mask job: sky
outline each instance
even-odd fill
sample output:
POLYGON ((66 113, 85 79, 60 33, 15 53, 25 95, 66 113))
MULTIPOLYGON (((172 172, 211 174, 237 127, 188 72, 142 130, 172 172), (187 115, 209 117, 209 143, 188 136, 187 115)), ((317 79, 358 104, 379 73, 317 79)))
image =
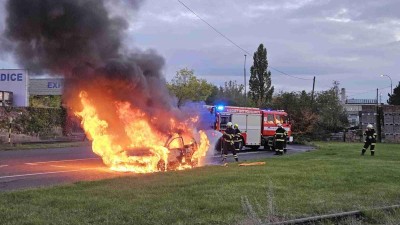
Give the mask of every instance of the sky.
MULTIPOLYGON (((334 80, 339 81, 341 88, 346 88, 347 98, 376 98, 376 88, 382 95, 382 101, 386 103, 387 95, 390 91, 390 79, 379 75, 384 74, 392 78, 393 88, 397 86, 400 79, 400 12, 400 0, 395 0, 229 0, 180 0, 219 31, 249 53, 246 65, 248 78, 253 55, 261 42, 267 48, 269 65, 272 73, 272 83, 277 91, 312 91, 312 77, 316 77, 316 91, 330 89, 334 80), (281 74, 275 70, 284 72, 297 78, 281 74)), ((111 4, 110 8, 113 14, 125 17, 129 23, 129 28, 123 38, 127 48, 154 49, 166 59, 164 73, 167 80, 171 80, 178 70, 186 67, 194 70, 197 77, 205 79, 219 86, 229 80, 235 80, 242 85, 244 81, 244 52, 217 33, 176 0, 144 0, 139 11, 117 8, 111 4)), ((0 68, 19 68, 11 56, 1 56, 0 68)), ((0 27, 4 27, 4 13, 1 13, 0 27)), ((4 0, 0 0, 0 11, 4 12, 4 0)))

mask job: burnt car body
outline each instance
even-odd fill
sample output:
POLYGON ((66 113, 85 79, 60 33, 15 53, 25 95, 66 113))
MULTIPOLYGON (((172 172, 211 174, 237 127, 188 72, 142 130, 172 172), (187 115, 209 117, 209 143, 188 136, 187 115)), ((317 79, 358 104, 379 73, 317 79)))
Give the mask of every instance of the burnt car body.
MULTIPOLYGON (((158 171, 162 171, 175 170, 196 167, 198 164, 198 159, 192 159, 193 155, 198 149, 198 145, 196 141, 192 138, 188 143, 185 143, 185 139, 180 135, 176 134, 168 137, 167 141, 165 142, 164 147, 169 150, 168 159, 166 163, 162 158, 157 164, 158 171)), ((129 156, 144 156, 152 154, 150 148, 134 148, 132 149, 125 149, 124 152, 129 156)))
POLYGON ((180 167, 196 167, 198 164, 198 159, 193 159, 193 154, 198 150, 198 146, 195 140, 193 139, 187 144, 185 144, 184 139, 181 135, 174 135, 169 137, 164 146, 170 151, 168 159, 168 163, 163 160, 159 161, 157 166, 159 171, 174 170, 178 169, 180 167))

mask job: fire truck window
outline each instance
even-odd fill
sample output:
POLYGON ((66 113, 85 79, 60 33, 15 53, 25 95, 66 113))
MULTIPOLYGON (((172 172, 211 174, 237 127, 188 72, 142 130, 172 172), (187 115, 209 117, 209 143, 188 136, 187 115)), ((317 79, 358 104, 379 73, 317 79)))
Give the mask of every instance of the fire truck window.
POLYGON ((274 122, 274 116, 272 114, 268 114, 267 117, 267 123, 273 124, 274 122))
POLYGON ((281 116, 282 118, 283 123, 282 121, 283 124, 288 124, 289 122, 287 116, 281 116))
POLYGON ((275 117, 276 123, 280 123, 283 124, 284 123, 283 116, 279 115, 275 115, 275 117))
POLYGON ((226 128, 226 124, 231 121, 231 117, 229 116, 221 116, 220 128, 221 130, 225 130, 226 128))

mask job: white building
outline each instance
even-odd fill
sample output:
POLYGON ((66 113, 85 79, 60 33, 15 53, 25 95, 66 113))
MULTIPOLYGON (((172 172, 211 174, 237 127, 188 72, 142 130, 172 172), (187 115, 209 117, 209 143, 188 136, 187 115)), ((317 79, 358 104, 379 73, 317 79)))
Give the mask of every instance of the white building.
POLYGON ((25 107, 29 106, 29 96, 35 96, 58 95, 62 95, 63 91, 64 83, 64 78, 37 78, 29 77, 29 73, 28 70, 20 69, 0 69, 0 106, 10 106, 25 107))

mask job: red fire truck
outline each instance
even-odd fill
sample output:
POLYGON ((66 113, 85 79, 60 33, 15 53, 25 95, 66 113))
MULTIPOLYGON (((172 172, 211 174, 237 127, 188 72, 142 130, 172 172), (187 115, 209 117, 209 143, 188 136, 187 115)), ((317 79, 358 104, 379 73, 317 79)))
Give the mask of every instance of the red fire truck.
MULTIPOLYGON (((208 106, 208 108, 213 115, 215 115, 215 120, 214 129, 223 132, 225 131, 227 122, 231 122, 238 125, 242 133, 242 140, 240 150, 244 146, 250 147, 254 150, 260 149, 258 148, 263 145, 265 150, 269 150, 273 148, 273 137, 277 128, 277 124, 281 123, 284 129, 286 129, 288 133, 288 141, 290 142, 294 141, 291 135, 291 124, 288 118, 288 114, 281 110, 267 110, 256 108, 243 107, 225 106, 219 105, 217 106, 208 106)), ((217 149, 222 146, 217 144, 217 149)))

